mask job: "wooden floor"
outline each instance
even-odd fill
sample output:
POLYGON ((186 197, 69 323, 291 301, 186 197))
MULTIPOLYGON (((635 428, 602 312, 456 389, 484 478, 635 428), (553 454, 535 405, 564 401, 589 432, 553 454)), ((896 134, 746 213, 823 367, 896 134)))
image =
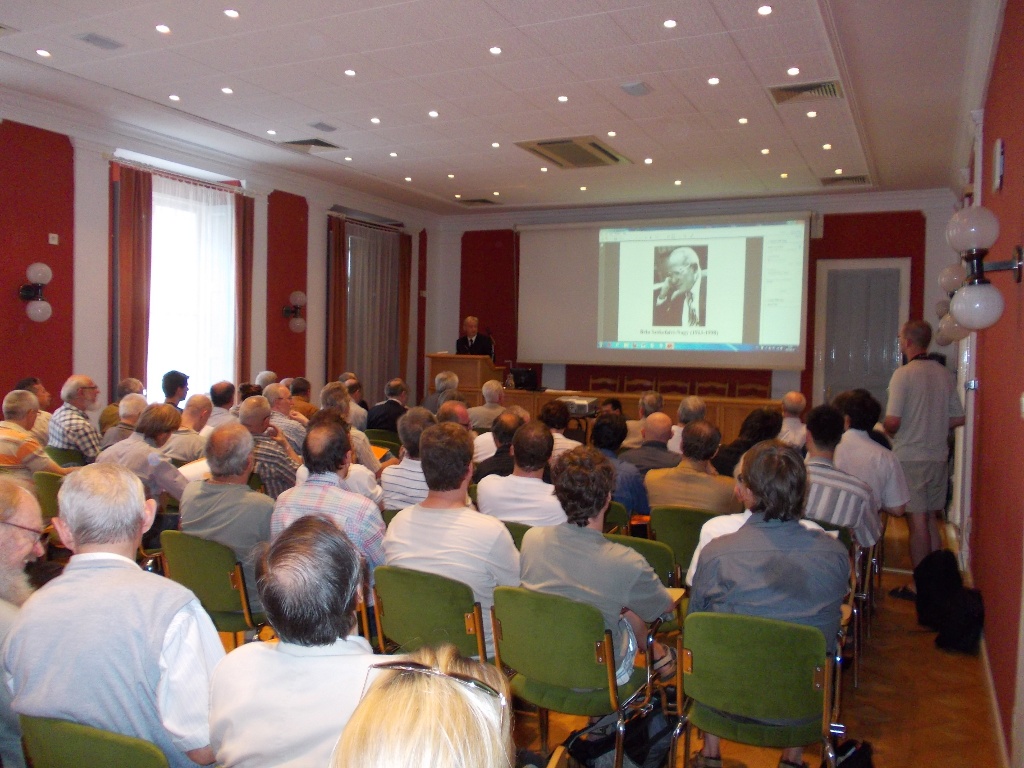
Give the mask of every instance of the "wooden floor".
MULTIPOLYGON (((908 582, 907 572, 886 572, 870 637, 865 639, 859 690, 853 688, 852 670, 844 670, 841 722, 847 727, 847 737, 871 741, 875 751, 874 764, 879 768, 926 766, 930 768, 973 768, 977 766, 996 767, 1004 765, 997 739, 989 692, 985 680, 981 658, 943 652, 934 646, 934 633, 917 626, 914 604, 888 597, 888 589, 908 582)), ((776 768, 779 752, 723 742, 722 751, 726 768, 776 768)), ((904 569, 908 567, 905 521, 892 520, 886 533, 887 565, 904 569)), ((551 714, 551 745, 561 742, 571 730, 581 727, 585 719, 551 714)), ((516 729, 518 746, 536 745, 536 719, 522 715, 516 729)), ((813 768, 821 764, 818 751, 807 750, 804 760, 813 768)))

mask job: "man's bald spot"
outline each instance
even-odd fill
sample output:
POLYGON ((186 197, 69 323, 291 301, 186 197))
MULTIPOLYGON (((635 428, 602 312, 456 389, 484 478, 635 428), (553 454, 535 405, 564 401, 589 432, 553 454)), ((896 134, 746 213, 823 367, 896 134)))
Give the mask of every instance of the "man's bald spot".
POLYGON ((672 420, 669 416, 661 412, 656 412, 646 417, 644 429, 644 439, 650 441, 666 442, 670 439, 671 435, 672 420))

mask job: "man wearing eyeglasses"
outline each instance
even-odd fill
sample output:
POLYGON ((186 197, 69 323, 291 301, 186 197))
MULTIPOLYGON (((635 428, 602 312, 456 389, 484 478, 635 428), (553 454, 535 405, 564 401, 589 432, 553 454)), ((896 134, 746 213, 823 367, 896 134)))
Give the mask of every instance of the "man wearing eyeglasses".
POLYGON ((71 375, 61 388, 61 399, 65 402, 53 413, 49 427, 49 447, 80 450, 86 463, 92 463, 100 451, 101 435, 88 418, 87 412, 95 407, 100 389, 88 375, 71 375))
POLYGON ((34 394, 25 390, 14 390, 4 397, 2 406, 4 419, 0 424, 0 467, 8 475, 34 487, 33 472, 46 471, 64 475, 71 471, 56 464, 45 452, 36 439, 32 431, 39 409, 39 404, 34 394))

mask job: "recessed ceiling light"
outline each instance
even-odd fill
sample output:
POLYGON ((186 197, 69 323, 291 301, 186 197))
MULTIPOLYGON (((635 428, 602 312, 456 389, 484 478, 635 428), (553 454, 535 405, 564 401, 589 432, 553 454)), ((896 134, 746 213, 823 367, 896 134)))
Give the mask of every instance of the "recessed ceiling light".
POLYGON ((494 191, 493 194, 494 196, 498 196, 501 194, 497 191, 494 191))
POLYGON ((155 27, 156 31, 162 34, 169 34, 171 30, 170 31, 170 27, 164 24, 160 24, 155 27))
POLYGON ((585 186, 581 186, 580 189, 580 191, 587 191, 587 187, 585 186))
POLYGON ((40 57, 47 58, 51 57, 51 53, 44 49, 37 49, 36 52, 40 57))
POLYGON ((788 178, 788 173, 781 173, 779 178, 786 179, 788 178))
POLYGON ((765 148, 761 149, 761 154, 763 155, 767 155, 770 153, 770 149, 768 148, 765 148))
POLYGON ((674 185, 679 186, 683 183, 682 182, 681 180, 675 180, 674 183, 674 185))
POLYGON ((455 178, 454 174, 449 174, 447 175, 449 179, 453 179, 455 178))
POLYGON ((651 158, 645 158, 644 161, 645 164, 649 165, 653 163, 653 159, 651 158))
POLYGON ((498 148, 500 147, 500 143, 498 142, 492 142, 491 146, 493 147, 491 148, 498 148))
POLYGON ((712 77, 708 79, 708 83, 711 85, 716 85, 720 83, 720 79, 717 77, 712 77))
POLYGON ((374 124, 378 124, 381 122, 379 117, 371 117, 370 122, 374 124))
POLYGON ((223 14, 230 18, 235 19, 239 17, 239 11, 232 9, 226 9, 223 14))
POLYGON ((489 49, 489 50, 492 55, 499 55, 502 53, 502 49, 498 46, 494 46, 489 49))
POLYGON ((461 194, 456 194, 453 196, 457 199, 459 199, 461 198, 461 194))
POLYGON ((843 169, 842 168, 838 168, 833 172, 837 175, 842 175, 843 171, 843 169))
POLYGON ((817 116, 817 112, 812 110, 813 111, 809 111, 806 113, 808 118, 814 118, 817 116))
POLYGON ((542 172, 548 172, 548 168, 546 167, 541 167, 540 170, 542 172))
POLYGON ((432 118, 436 118, 440 115, 439 114, 436 110, 432 110, 428 112, 428 116, 432 118))
POLYGON ((277 134, 276 130, 270 129, 266 131, 268 135, 275 135, 277 134))
POLYGON ((347 156, 343 159, 347 162, 351 162, 352 161, 352 157, 348 156, 347 156))
POLYGON ((407 182, 411 182, 412 180, 412 178, 410 177, 405 177, 405 181, 407 182))
POLYGON ((229 87, 223 87, 221 90, 223 94, 229 95, 233 94, 233 89, 229 87))
POLYGON ((831 150, 833 146, 829 143, 827 143, 822 145, 823 150, 831 150))
POLYGON ((397 152, 391 152, 390 151, 389 156, 393 158, 397 158, 398 155, 397 152))
POLYGON ((617 134, 616 131, 608 131, 607 134, 610 137, 616 137, 617 134))
POLYGON ((742 125, 746 125, 748 123, 748 119, 744 117, 742 117, 738 119, 738 123, 742 125))
POLYGON ((663 22, 663 27, 670 29, 677 27, 677 22, 672 19, 668 19, 663 22))
POLYGON ((180 101, 180 96, 179 96, 175 94, 171 94, 169 97, 170 100, 175 102, 180 101))
POLYGON ((355 70, 350 69, 346 69, 344 72, 345 75, 350 77, 354 77, 356 74, 355 70))
POLYGON ((791 76, 795 76, 800 74, 800 71, 798 67, 791 67, 787 70, 787 74, 791 76))
POLYGON ((568 101, 568 97, 563 95, 562 96, 558 96, 558 101, 562 103, 564 103, 568 101))
POLYGON ((766 16, 770 15, 772 12, 772 7, 769 5, 761 5, 757 11, 759 15, 766 16))

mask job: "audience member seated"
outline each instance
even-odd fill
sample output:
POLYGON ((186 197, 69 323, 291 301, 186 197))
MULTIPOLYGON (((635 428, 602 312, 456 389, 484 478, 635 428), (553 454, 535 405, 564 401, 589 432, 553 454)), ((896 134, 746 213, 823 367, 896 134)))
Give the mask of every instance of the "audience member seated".
POLYGON ((283 492, 277 500, 271 519, 271 533, 275 536, 297 519, 307 515, 323 515, 348 536, 364 557, 372 580, 373 569, 384 563, 383 539, 384 525, 379 507, 363 496, 342 489, 341 484, 351 462, 352 454, 346 425, 339 421, 321 419, 309 430, 303 448, 304 462, 310 473, 304 485, 283 492))
POLYGON ((2 408, 4 420, 0 424, 0 467, 5 477, 19 480, 29 488, 34 489, 33 472, 46 471, 64 475, 73 470, 59 466, 48 456, 31 431, 39 411, 37 398, 32 392, 25 390, 14 390, 3 397, 2 408))
POLYGON ((639 447, 623 452, 619 457, 624 461, 635 465, 643 477, 652 469, 670 468, 678 465, 681 459, 680 455, 667 450, 667 442, 671 435, 671 420, 669 416, 659 411, 648 416, 645 420, 642 432, 643 441, 639 447))
POLYGON ((357 375, 353 372, 344 372, 338 377, 338 381, 345 384, 354 403, 360 406, 365 411, 369 411, 369 406, 364 397, 362 385, 357 375))
POLYGON ((381 483, 384 494, 383 504, 385 509, 403 509, 423 501, 429 493, 421 464, 419 444, 422 433, 427 427, 436 424, 436 417, 424 407, 413 407, 400 417, 397 424, 404 455, 399 464, 387 467, 381 472, 381 483))
POLYGON ((649 416, 662 410, 664 403, 662 395, 655 390, 645 391, 640 397, 637 405, 639 420, 627 420, 627 437, 623 442, 622 449, 632 449, 640 447, 644 439, 642 433, 649 416))
POLYGON ((196 394, 189 398, 182 414, 181 424, 162 449, 163 455, 172 460, 183 464, 202 458, 206 440, 201 433, 212 413, 212 402, 206 395, 196 394))
POLYGON ((308 419, 318 412, 319 408, 311 403, 310 399, 311 393, 311 383, 306 377, 296 377, 291 382, 290 387, 292 398, 292 408, 308 419))
POLYGON ((275 371, 265 370, 257 374, 254 380, 254 385, 259 388, 261 392, 267 386, 278 382, 278 376, 275 371))
POLYGON ((513 472, 507 476, 493 474, 483 478, 477 485, 477 508, 483 513, 504 521, 514 522, 532 526, 560 525, 566 521, 565 513, 554 494, 552 485, 543 481, 544 470, 548 466, 554 443, 551 431, 541 421, 533 420, 518 428, 514 433, 511 451, 514 464, 513 472))
POLYGON ((101 448, 105 449, 132 436, 135 432, 135 427, 141 414, 149 405, 145 397, 140 394, 130 393, 121 399, 118 405, 118 413, 119 419, 118 423, 106 430, 101 439, 101 448))
POLYGON ((295 452, 284 435, 280 433, 270 423, 271 411, 268 401, 263 396, 257 395, 243 400, 240 406, 239 415, 240 422, 254 437, 254 464, 253 471, 258 474, 263 484, 265 492, 273 499, 277 499, 280 494, 295 485, 297 468, 302 464, 301 457, 295 452))
POLYGON ((143 533, 154 523, 155 503, 146 500, 141 482, 127 469, 110 463, 86 467, 66 477, 59 494, 60 515, 52 520, 64 545, 74 553, 62 574, 45 585, 22 607, 5 644, 3 665, 13 694, 12 708, 19 714, 65 719, 153 742, 164 753, 173 768, 192 768, 195 763, 210 764, 216 759, 209 745, 209 675, 225 652, 211 620, 193 594, 172 580, 142 571, 134 561, 143 533))
POLYGON ((449 391, 445 393, 445 398, 438 409, 436 416, 438 423, 454 423, 464 428, 474 439, 478 436, 472 429, 467 406, 460 393, 449 391))
POLYGON ((289 443, 296 453, 300 453, 305 439, 307 419, 292 408, 292 397, 288 388, 281 384, 273 383, 264 388, 263 395, 267 400, 271 408, 271 425, 287 438, 289 443))
POLYGON ((40 409, 32 431, 40 445, 44 447, 48 446, 49 432, 49 423, 52 415, 48 410, 51 404, 52 397, 38 377, 27 377, 18 381, 14 386, 14 390, 27 390, 36 395, 40 409))
POLYGON ((185 374, 176 370, 171 370, 162 376, 162 389, 165 396, 165 403, 173 406, 180 411, 179 404, 187 396, 188 390, 188 381, 189 377, 185 374))
MULTIPOLYGON (((672 598, 646 560, 634 550, 606 539, 602 532, 614 482, 614 470, 609 461, 595 448, 582 446, 562 455, 552 468, 555 493, 568 518, 565 525, 533 528, 526 532, 522 542, 521 570, 523 587, 541 592, 557 595, 594 606, 601 611, 606 627, 612 634, 617 664, 617 681, 620 686, 631 676, 638 647, 645 642, 648 623, 673 610, 672 598)), ((661 643, 655 643, 653 667, 664 680, 674 674, 673 652, 661 643)))
POLYGON ((357 405, 351 398, 347 387, 339 382, 330 382, 320 391, 321 410, 336 409, 352 427, 349 432, 349 436, 356 462, 370 470, 378 478, 381 474, 382 468, 393 463, 397 463, 397 459, 382 464, 375 454, 371 444, 363 431, 355 425, 351 419, 352 409, 357 405))
POLYGON ((581 442, 565 437, 564 432, 568 426, 570 418, 568 407, 565 403, 559 400, 552 400, 542 406, 538 419, 550 429, 554 440, 554 446, 550 461, 552 465, 562 453, 580 446, 581 442))
MULTIPOLYGON (((706 546, 694 576, 688 611, 738 613, 809 625, 822 631, 830 653, 834 649, 840 622, 840 607, 849 588, 850 561, 843 545, 820 532, 809 531, 800 525, 806 488, 806 472, 799 452, 776 439, 754 445, 744 460, 742 492, 753 515, 736 533, 717 539, 706 546)), ((703 768, 721 768, 720 738, 705 732, 703 746, 695 765, 703 768)), ((803 745, 791 745, 781 753, 780 768, 802 767, 803 745)))
POLYGON ((785 394, 782 399, 783 419, 778 438, 783 442, 802 451, 806 444, 806 427, 800 419, 807 406, 806 396, 797 391, 790 391, 785 394))
POLYGON ((694 395, 683 397, 677 409, 677 424, 672 426, 672 436, 668 442, 667 447, 671 452, 682 454, 682 433, 685 426, 692 422, 705 419, 706 413, 706 404, 703 399, 694 395))
POLYGON ((384 392, 386 399, 370 408, 367 413, 366 429, 378 429, 397 433, 397 421, 400 416, 405 413, 408 396, 408 390, 403 380, 395 377, 386 384, 384 392))
POLYGON ((135 434, 102 451, 97 458, 97 463, 111 463, 126 467, 138 476, 145 486, 147 498, 159 499, 161 493, 166 493, 174 499, 180 499, 188 481, 169 460, 160 454, 160 450, 180 424, 182 416, 172 404, 154 404, 147 407, 139 417, 135 434))
POLYGON ((652 506, 675 505, 699 509, 720 514, 740 512, 743 508, 733 494, 734 483, 731 478, 718 475, 711 466, 711 460, 718 451, 721 440, 721 432, 708 421, 700 420, 687 423, 682 432, 682 457, 676 467, 665 469, 652 469, 644 479, 649 502, 652 506))
POLYGON ((82 453, 85 463, 93 463, 100 450, 100 435, 88 418, 87 412, 95 407, 99 389, 90 377, 83 375, 71 375, 61 388, 61 398, 64 402, 53 414, 50 420, 47 445, 51 447, 77 450, 82 453))
POLYGON ((246 644, 225 657, 213 672, 210 700, 210 738, 218 763, 226 768, 241 766, 326 766, 341 732, 358 703, 369 667, 377 660, 368 642, 356 633, 355 613, 361 590, 362 563, 359 551, 333 523, 319 515, 301 517, 257 553, 259 576, 259 598, 280 642, 246 644))
POLYGON ((116 389, 115 401, 104 408, 101 412, 99 418, 99 425, 101 436, 105 436, 108 430, 119 422, 119 405, 124 398, 130 394, 142 395, 146 389, 140 380, 133 378, 127 378, 120 381, 116 389))
POLYGON ((650 511, 648 497, 643 478, 635 465, 618 458, 617 453, 627 433, 626 419, 622 414, 613 411, 600 413, 595 420, 591 429, 591 442, 611 464, 615 471, 615 486, 611 500, 623 504, 631 514, 648 515, 650 511))
POLYGON ((180 528, 183 532, 216 542, 232 549, 242 565, 251 606, 254 611, 260 611, 253 556, 253 548, 260 543, 269 541, 271 536, 271 518, 275 502, 268 496, 253 490, 247 485, 254 463, 254 439, 246 428, 237 422, 224 424, 212 433, 207 444, 207 460, 211 475, 210 479, 190 482, 183 493, 180 502, 180 528))
MULTIPOLYGON (((339 487, 343 489, 366 497, 380 509, 384 509, 383 504, 384 493, 373 472, 353 460, 348 466, 345 476, 340 479, 339 487)), ((342 425, 348 433, 351 445, 353 430, 338 409, 320 409, 309 421, 307 430, 318 424, 330 422, 336 422, 342 425)), ((300 486, 305 483, 310 474, 308 468, 304 465, 299 467, 296 476, 296 486, 300 486)))
POLYGON ((481 392, 484 401, 482 405, 469 408, 469 413, 471 424, 474 429, 491 429, 495 419, 505 410, 503 405, 504 390, 500 381, 490 380, 483 384, 481 392))
MULTIPOLYGON (((474 454, 473 461, 478 467, 483 462, 495 456, 497 451, 496 438, 491 432, 484 432, 474 438, 474 454)), ((520 405, 514 404, 506 407, 505 412, 516 416, 523 425, 531 419, 531 414, 520 405)), ((506 474, 510 474, 512 469, 512 463, 510 457, 505 464, 509 470, 506 474)), ((549 472, 545 472, 545 481, 550 482, 549 472)))
POLYGON ((721 446, 717 455, 712 460, 712 465, 719 474, 731 477, 734 468, 740 457, 754 445, 765 440, 775 439, 778 435, 782 424, 782 416, 780 412, 772 408, 763 407, 752 410, 745 418, 741 425, 739 436, 729 444, 721 446))
POLYGON ((212 406, 211 414, 200 434, 206 439, 212 431, 222 424, 230 422, 237 422, 237 412, 231 413, 236 390, 234 384, 228 381, 220 381, 211 386, 209 394, 212 406))
POLYGON ((435 391, 427 395, 420 405, 436 415, 437 410, 440 404, 439 399, 441 394, 449 390, 458 390, 459 378, 453 371, 442 371, 435 375, 434 381, 435 391))
POLYGON ((510 693, 507 680, 495 666, 463 659, 452 645, 443 645, 438 648, 423 647, 402 661, 381 656, 370 686, 342 734, 331 761, 331 768, 408 768, 413 765, 433 768, 509 768, 517 763, 511 732, 510 693))
MULTIPOLYGON (((474 458, 476 457, 477 445, 484 437, 490 435, 495 447, 493 455, 479 462, 474 472, 473 482, 478 484, 484 478, 490 475, 507 476, 512 474, 515 464, 514 460, 511 454, 512 440, 517 429, 523 425, 524 421, 517 415, 511 412, 504 412, 495 421, 490 432, 479 436, 474 441, 474 458)), ((545 478, 545 482, 549 482, 549 478, 545 478)))
MULTIPOLYGON (((33 591, 25 571, 25 566, 45 554, 44 527, 39 504, 31 493, 10 479, 0 477, 0 646, 6 638, 18 614, 18 610, 33 591)), ((25 760, 22 748, 20 727, 17 715, 11 708, 11 690, 5 685, 0 685, 0 761, 5 768, 25 768, 25 760)))
POLYGON ((622 409, 622 402, 617 398, 605 398, 600 405, 600 411, 603 413, 610 413, 624 416, 622 409))
POLYGON ((363 396, 362 385, 357 379, 350 379, 345 385, 352 402, 349 420, 353 427, 365 432, 367 425, 368 407, 363 396))
MULTIPOLYGON (((487 616, 493 603, 493 589, 498 586, 519 586, 519 554, 507 529, 500 521, 466 506, 467 490, 472 474, 472 439, 469 431, 455 423, 440 423, 424 430, 420 442, 420 459, 429 491, 425 500, 398 513, 388 527, 384 539, 384 552, 388 565, 435 573, 468 584, 487 616)), ((490 623, 484 622, 488 656, 493 652, 490 623)))

